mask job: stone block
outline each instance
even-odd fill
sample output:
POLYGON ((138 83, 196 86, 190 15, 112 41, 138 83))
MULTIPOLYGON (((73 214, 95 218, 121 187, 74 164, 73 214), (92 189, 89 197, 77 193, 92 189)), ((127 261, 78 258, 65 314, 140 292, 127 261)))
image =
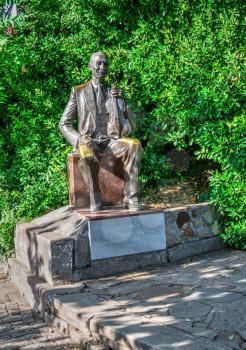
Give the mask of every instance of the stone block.
POLYGON ((210 237, 205 239, 183 243, 180 244, 170 248, 167 250, 168 254, 168 259, 170 262, 174 262, 180 260, 193 256, 208 252, 213 251, 219 250, 224 248, 223 240, 219 237, 210 237))
POLYGON ((31 274, 28 270, 25 265, 21 263, 15 258, 11 258, 8 260, 9 270, 9 275, 12 282, 18 287, 21 292, 25 297, 30 306, 36 311, 40 311, 40 301, 38 293, 36 291, 36 285, 40 283, 44 283, 44 279, 43 281, 40 277, 32 275, 34 276, 31 279, 31 274))
POLYGON ((50 283, 54 283, 58 280, 72 280, 75 267, 76 269, 89 264, 88 247, 88 228, 87 221, 84 217, 80 215, 70 207, 65 207, 53 211, 39 218, 35 219, 29 223, 24 223, 17 225, 15 233, 15 240, 16 258, 28 268, 32 272, 43 278, 50 283))
POLYGON ((91 257, 91 261, 102 259, 129 255, 152 251, 165 250, 166 248, 165 225, 163 213, 158 213, 142 215, 139 212, 139 215, 122 217, 109 219, 110 218, 99 220, 93 220, 89 221, 89 234, 91 257))
POLYGON ((74 280, 76 281, 89 279, 94 278, 99 278, 105 276, 109 276, 114 274, 118 274, 124 272, 128 272, 137 270, 148 267, 159 266, 167 263, 167 254, 166 250, 161 250, 159 251, 155 251, 135 254, 107 259, 94 260, 89 267, 76 270, 74 273, 74 280))
POLYGON ((90 265, 90 253, 89 240, 88 235, 82 235, 74 238, 74 270, 86 267, 90 265))
POLYGON ((221 221, 219 217, 214 208, 206 203, 199 204, 189 205, 182 207, 168 209, 164 210, 166 220, 166 224, 167 246, 169 248, 182 243, 199 240, 210 237, 217 236, 221 231, 221 221))
POLYGON ((52 240, 50 242, 51 268, 52 279, 54 279, 56 275, 58 279, 62 277, 65 280, 72 280, 73 278, 73 273, 74 265, 73 267, 74 254, 73 252, 74 242, 72 238, 68 238, 64 239, 60 238, 62 239, 52 240))
MULTIPOLYGON (((101 155, 98 159, 100 164, 99 177, 99 185, 102 196, 102 199, 105 204, 112 205, 118 204, 122 202, 123 197, 124 179, 124 175, 123 164, 120 159, 117 159, 112 156, 101 155)), ((80 157, 78 153, 69 153, 68 156, 68 167, 69 189, 69 202, 73 207, 78 208, 87 208, 90 206, 89 193, 88 189, 84 181, 78 165, 79 159, 80 157)))

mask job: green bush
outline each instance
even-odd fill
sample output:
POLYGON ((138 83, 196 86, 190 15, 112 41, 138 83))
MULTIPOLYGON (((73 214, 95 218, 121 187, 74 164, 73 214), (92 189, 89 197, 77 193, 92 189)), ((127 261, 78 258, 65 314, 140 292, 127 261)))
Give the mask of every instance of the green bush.
POLYGON ((246 207, 245 194, 246 196, 245 185, 245 174, 238 173, 237 171, 226 170, 221 173, 216 172, 212 179, 212 196, 211 201, 216 205, 220 212, 226 216, 225 225, 225 231, 222 236, 227 243, 235 248, 239 248, 246 249, 246 222, 245 217, 246 207))
POLYGON ((14 224, 21 219, 28 220, 49 210, 67 203, 66 156, 70 148, 59 133, 57 126, 70 92, 71 87, 89 79, 90 75, 87 65, 91 52, 105 50, 111 58, 111 73, 109 77, 110 82, 118 81, 137 112, 139 128, 135 135, 142 140, 145 151, 142 170, 142 181, 146 183, 159 181, 168 174, 163 151, 166 144, 171 143, 180 148, 192 147, 198 149, 196 157, 212 159, 220 164, 221 171, 214 174, 211 181, 211 199, 226 217, 225 240, 233 246, 245 248, 244 205, 245 144, 243 137, 245 130, 245 117, 242 113, 243 99, 243 17, 245 2, 238 0, 171 0, 167 1, 141 0, 136 1, 126 0, 21 0, 18 4, 19 16, 10 23, 14 26, 14 35, 7 37, 4 33, 8 24, 6 20, 0 23, 0 71, 1 78, 0 97, 1 126, 0 133, 0 194, 0 254, 6 255, 11 251, 14 224), (1 88, 3 86, 6 99, 4 103, 1 88))

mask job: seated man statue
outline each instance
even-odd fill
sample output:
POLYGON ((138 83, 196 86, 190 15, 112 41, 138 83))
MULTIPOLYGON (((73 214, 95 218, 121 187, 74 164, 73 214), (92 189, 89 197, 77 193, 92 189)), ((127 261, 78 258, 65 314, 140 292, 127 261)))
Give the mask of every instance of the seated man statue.
POLYGON ((63 135, 74 148, 78 149, 80 155, 79 166, 85 182, 88 187, 90 195, 90 211, 96 211, 102 209, 102 201, 98 181, 99 166, 98 157, 99 154, 109 154, 121 159, 123 163, 125 178, 125 186, 123 192, 123 203, 124 207, 134 210, 139 210, 141 206, 139 202, 139 182, 138 177, 141 152, 141 144, 139 140, 126 137, 130 132, 133 127, 134 121, 133 115, 129 106, 122 96, 122 91, 114 86, 110 87, 106 85, 105 80, 108 70, 108 60, 106 55, 102 52, 97 52, 92 54, 89 64, 89 68, 92 73, 92 80, 81 85, 72 88, 71 95, 60 122, 60 129, 63 135), (73 128, 73 120, 76 113, 78 117, 78 132, 73 128))

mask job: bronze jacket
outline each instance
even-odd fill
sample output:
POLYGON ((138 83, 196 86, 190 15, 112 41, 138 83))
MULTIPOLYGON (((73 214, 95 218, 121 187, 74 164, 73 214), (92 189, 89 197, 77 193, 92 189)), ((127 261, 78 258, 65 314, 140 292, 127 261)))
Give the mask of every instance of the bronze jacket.
MULTIPOLYGON (((72 88, 69 100, 62 116, 59 127, 61 132, 67 140, 74 148, 78 148, 78 143, 80 136, 88 135, 91 136, 94 132, 96 128, 96 120, 97 112, 96 101, 94 95, 92 83, 91 81, 86 83, 72 88), (78 131, 73 128, 73 120, 76 115, 78 116, 78 131)), ((117 102, 117 113, 110 112, 114 108, 110 108, 109 113, 110 113, 108 125, 108 137, 117 138, 128 135, 134 126, 134 116, 127 102, 122 99, 115 99, 117 102)), ((108 98, 106 102, 106 106, 110 107, 112 98, 108 98)), ((107 88, 108 90, 107 96, 110 96, 110 88, 107 88)))

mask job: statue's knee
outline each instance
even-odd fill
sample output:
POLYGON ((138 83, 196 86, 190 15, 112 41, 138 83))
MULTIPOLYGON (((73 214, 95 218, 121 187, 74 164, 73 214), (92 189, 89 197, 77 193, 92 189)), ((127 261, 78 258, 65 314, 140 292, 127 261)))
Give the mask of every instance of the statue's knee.
POLYGON ((141 144, 140 140, 139 140, 135 138, 122 138, 122 141, 127 143, 128 144, 130 145, 128 146, 132 146, 136 148, 140 148, 142 147, 141 144))
POLYGON ((134 140, 136 141, 135 144, 137 149, 141 150, 142 149, 142 145, 140 140, 136 139, 134 140))
POLYGON ((132 149, 136 152, 136 153, 141 152, 142 148, 142 146, 140 140, 136 139, 132 139, 131 148, 132 149))

